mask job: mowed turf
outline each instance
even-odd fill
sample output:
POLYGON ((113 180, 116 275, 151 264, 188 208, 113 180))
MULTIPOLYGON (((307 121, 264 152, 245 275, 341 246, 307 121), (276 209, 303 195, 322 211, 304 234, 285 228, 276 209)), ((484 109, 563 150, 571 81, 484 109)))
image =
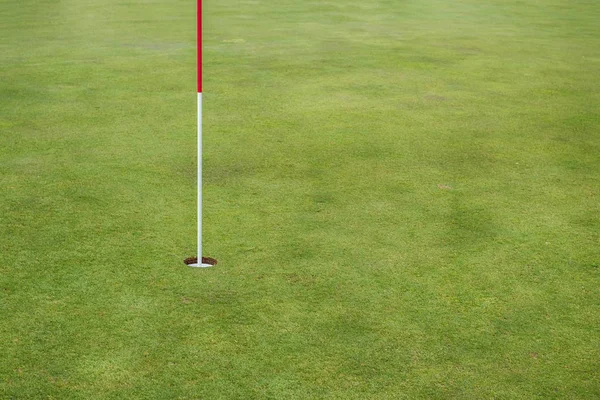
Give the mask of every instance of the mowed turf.
POLYGON ((191 1, 5 0, 0 8, 0 399, 600 399, 600 24, 600 3, 591 0, 455 1, 431 0, 205 1, 204 170, 204 255, 219 259, 218 267, 200 270, 183 266, 183 258, 196 255, 195 3, 191 1))

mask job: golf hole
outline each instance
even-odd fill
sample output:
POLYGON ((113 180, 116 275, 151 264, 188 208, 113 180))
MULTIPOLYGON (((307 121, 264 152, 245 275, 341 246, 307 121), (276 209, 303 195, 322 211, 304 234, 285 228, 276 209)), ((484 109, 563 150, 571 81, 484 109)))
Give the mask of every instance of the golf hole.
POLYGON ((184 262, 187 266, 194 267, 211 267, 217 264, 217 260, 213 258, 209 257, 202 257, 202 262, 199 266, 198 262, 198 258, 196 257, 185 258, 184 262))

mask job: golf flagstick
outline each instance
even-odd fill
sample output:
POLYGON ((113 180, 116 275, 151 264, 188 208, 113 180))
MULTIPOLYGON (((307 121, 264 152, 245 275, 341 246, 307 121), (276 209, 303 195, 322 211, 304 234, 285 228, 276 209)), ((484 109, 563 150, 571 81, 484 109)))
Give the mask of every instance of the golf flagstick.
POLYGON ((211 267, 218 262, 214 259, 206 257, 202 257, 202 0, 197 0, 197 90, 197 139, 198 143, 197 168, 197 219, 198 223, 197 230, 197 258, 189 258, 184 261, 189 267, 211 267))

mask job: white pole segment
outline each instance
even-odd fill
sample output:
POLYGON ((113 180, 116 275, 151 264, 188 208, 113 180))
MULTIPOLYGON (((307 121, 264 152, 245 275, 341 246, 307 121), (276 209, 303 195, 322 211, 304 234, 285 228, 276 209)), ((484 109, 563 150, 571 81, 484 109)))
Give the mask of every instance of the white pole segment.
POLYGON ((199 266, 202 266, 202 195, 202 93, 199 91, 197 101, 197 127, 198 155, 197 160, 198 169, 197 173, 198 187, 197 206, 198 218, 198 251, 197 253, 199 266))
POLYGON ((197 222, 198 220, 197 233, 198 237, 197 242, 197 246, 198 262, 195 264, 187 264, 191 267, 209 267, 213 266, 212 264, 202 263, 202 93, 198 92, 197 105, 198 110, 197 115, 197 124, 198 128, 197 135, 198 144, 197 169, 197 178, 198 182, 197 197, 197 222))

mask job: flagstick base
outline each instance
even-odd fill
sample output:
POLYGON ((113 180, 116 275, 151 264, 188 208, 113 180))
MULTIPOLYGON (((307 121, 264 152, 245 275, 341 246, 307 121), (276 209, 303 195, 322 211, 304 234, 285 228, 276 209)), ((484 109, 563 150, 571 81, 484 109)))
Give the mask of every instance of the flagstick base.
POLYGON ((189 267, 202 268, 212 267, 214 265, 210 264, 206 264, 202 263, 203 264, 199 265, 196 263, 192 264, 187 264, 189 267))
POLYGON ((185 264, 190 267, 201 268, 211 267, 217 264, 217 260, 213 258, 207 257, 202 257, 202 261, 199 265, 197 257, 192 257, 194 258, 188 258, 184 260, 185 264))

